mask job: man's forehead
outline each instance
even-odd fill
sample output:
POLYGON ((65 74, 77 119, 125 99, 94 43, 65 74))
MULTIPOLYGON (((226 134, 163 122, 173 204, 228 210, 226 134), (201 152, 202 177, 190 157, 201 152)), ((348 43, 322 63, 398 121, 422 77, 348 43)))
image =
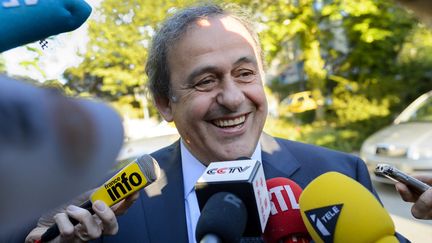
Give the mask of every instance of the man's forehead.
MULTIPOLYGON (((177 39, 176 43, 170 46, 168 62, 170 69, 176 68, 182 68, 182 75, 190 76, 194 73, 201 73, 201 70, 205 70, 209 68, 216 71, 215 67, 222 68, 220 67, 230 68, 237 65, 245 63, 250 63, 261 67, 261 61, 259 53, 259 49, 254 39, 242 22, 233 17, 224 15, 216 15, 208 17, 202 17, 189 24, 188 29, 181 38, 177 39)), ((170 75, 178 76, 172 73, 170 75)))
POLYGON ((249 42, 253 41, 251 34, 245 26, 240 21, 233 17, 228 15, 217 15, 213 16, 202 17, 196 20, 190 27, 193 30, 205 30, 203 31, 214 29, 220 29, 237 34, 248 40, 249 42))

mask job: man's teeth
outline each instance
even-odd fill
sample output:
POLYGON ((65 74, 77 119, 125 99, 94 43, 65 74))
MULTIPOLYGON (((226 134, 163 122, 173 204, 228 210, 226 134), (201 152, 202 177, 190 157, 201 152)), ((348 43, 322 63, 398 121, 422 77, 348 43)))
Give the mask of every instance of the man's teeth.
POLYGON ((219 127, 229 127, 238 125, 244 122, 245 120, 245 116, 242 116, 234 119, 222 120, 215 120, 215 125, 217 125, 219 127))

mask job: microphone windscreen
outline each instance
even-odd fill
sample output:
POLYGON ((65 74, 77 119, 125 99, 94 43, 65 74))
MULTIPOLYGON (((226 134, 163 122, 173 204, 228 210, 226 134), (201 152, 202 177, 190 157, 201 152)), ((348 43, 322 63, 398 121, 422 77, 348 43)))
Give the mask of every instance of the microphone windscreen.
POLYGON ((0 52, 32 42, 46 38, 53 35, 74 30, 81 26, 87 19, 90 15, 92 7, 82 0, 28 0, 26 1, 0 1, 0 52))
POLYGON ((141 169, 144 175, 150 183, 154 182, 156 180, 160 177, 160 169, 159 165, 155 159, 151 156, 147 154, 144 154, 136 159, 137 163, 141 169))
POLYGON ((308 235, 308 232, 302 218, 298 204, 302 188, 296 183, 290 179, 278 177, 267 180, 267 189, 268 187, 271 203, 271 214, 268 220, 264 235, 264 239, 269 243, 278 242, 282 239, 295 235, 308 235))
POLYGON ((239 242, 246 226, 247 216, 247 211, 243 202, 236 195, 226 192, 220 192, 211 196, 204 206, 197 224, 196 231, 196 239, 199 243, 207 234, 215 235, 220 238, 222 242, 239 242))
POLYGON ((304 222, 310 234, 315 242, 333 242, 337 243, 348 242, 356 243, 365 242, 377 242, 381 240, 384 242, 398 242, 395 236, 395 228, 392 220, 387 212, 373 194, 358 182, 349 177, 337 172, 328 172, 316 178, 305 188, 300 197, 300 208, 304 222))

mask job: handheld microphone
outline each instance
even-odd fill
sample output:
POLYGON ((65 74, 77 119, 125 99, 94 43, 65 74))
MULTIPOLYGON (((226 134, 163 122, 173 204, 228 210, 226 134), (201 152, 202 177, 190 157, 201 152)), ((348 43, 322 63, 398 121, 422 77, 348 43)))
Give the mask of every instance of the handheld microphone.
POLYGON ((372 193, 359 183, 351 178, 340 173, 334 172, 328 172, 314 179, 304 190, 300 197, 300 208, 304 222, 312 238, 316 242, 331 242, 338 243, 347 242, 354 243, 377 242, 384 243, 399 242, 395 236, 395 227, 390 216, 372 193))
POLYGON ((265 227, 270 211, 270 202, 261 162, 249 159, 210 163, 206 170, 196 183, 195 188, 199 206, 201 210, 211 196, 219 192, 228 192, 233 194, 240 198, 245 204, 247 211, 248 219, 244 235, 248 237, 261 237, 265 227))
POLYGON ((74 30, 83 24, 90 15, 92 7, 82 0, 27 0, 23 1, 13 0, 8 1, 0 1, 0 52, 25 44, 46 38, 53 35, 74 30))
POLYGON ((242 200, 233 194, 226 192, 220 192, 211 196, 203 208, 196 227, 196 241, 202 243, 208 243, 212 242, 217 243, 235 243, 239 242, 246 226, 247 216, 246 208, 242 200))
POLYGON ((311 239, 301 216, 300 209, 298 201, 302 190, 300 186, 290 179, 278 177, 267 180, 267 187, 269 191, 271 203, 271 214, 268 220, 264 235, 263 234, 265 242, 270 243, 277 243, 281 242, 286 243, 292 243, 296 242, 301 243, 308 243, 311 239))
MULTIPOLYGON (((143 155, 130 163, 118 172, 110 179, 92 193, 89 200, 83 203, 80 207, 87 209, 93 214, 92 203, 98 200, 105 202, 109 207, 117 203, 128 196, 152 183, 159 178, 160 172, 159 166, 155 159, 149 155, 143 155)), ((41 236, 41 242, 46 242, 52 240, 60 234, 57 224, 54 224, 41 236)), ((75 225, 79 223, 77 220, 69 217, 71 223, 75 225)))

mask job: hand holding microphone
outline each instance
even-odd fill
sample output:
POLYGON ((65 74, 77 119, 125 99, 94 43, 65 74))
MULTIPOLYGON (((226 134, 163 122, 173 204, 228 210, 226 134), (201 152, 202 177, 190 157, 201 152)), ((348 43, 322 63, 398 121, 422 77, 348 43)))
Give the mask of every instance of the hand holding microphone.
POLYGON ((68 239, 76 236, 85 241, 99 237, 104 229, 104 234, 116 234, 118 227, 113 210, 121 211, 125 211, 139 196, 136 192, 152 183, 159 177, 160 171, 158 164, 150 155, 144 155, 129 164, 101 186, 91 193, 89 200, 84 203, 79 207, 75 206, 69 206, 65 213, 56 214, 54 218, 57 224, 50 227, 41 237, 40 242, 46 242, 56 238, 61 232, 63 238, 68 239), (95 211, 98 217, 91 217, 95 211), (109 207, 114 206, 112 211, 109 207), (126 200, 121 202, 124 198, 126 200), (113 205, 120 202, 120 204, 113 205))

